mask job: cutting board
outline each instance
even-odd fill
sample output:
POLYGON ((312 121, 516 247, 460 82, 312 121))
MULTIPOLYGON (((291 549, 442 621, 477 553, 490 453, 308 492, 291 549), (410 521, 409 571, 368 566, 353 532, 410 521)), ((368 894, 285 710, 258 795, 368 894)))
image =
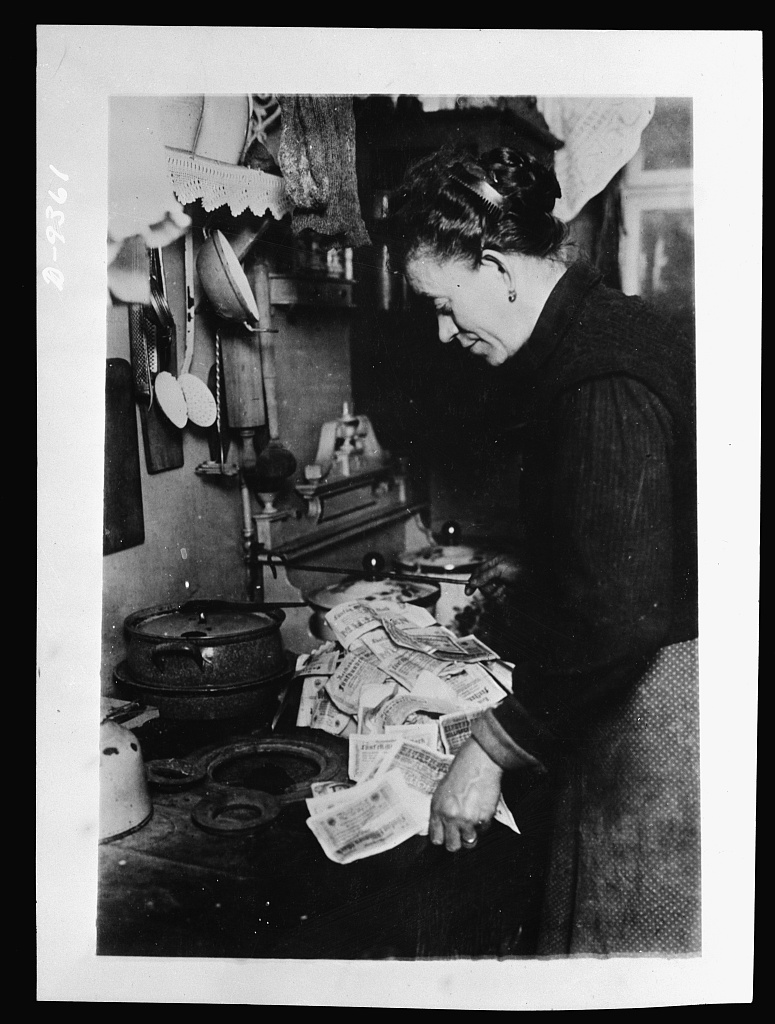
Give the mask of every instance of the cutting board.
POLYGON ((158 403, 154 401, 151 407, 140 406, 141 420, 146 460, 146 467, 149 474, 153 474, 182 467, 184 462, 182 431, 171 422, 160 409, 158 403))
POLYGON ((106 364, 106 396, 103 517, 103 555, 109 554, 144 543, 144 526, 141 479, 132 368, 127 360, 111 357, 106 364))

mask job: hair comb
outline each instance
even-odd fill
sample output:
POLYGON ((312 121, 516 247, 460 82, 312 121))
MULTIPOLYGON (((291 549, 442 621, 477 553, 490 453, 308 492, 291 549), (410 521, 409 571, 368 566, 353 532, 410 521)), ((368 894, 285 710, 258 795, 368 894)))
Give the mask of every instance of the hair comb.
POLYGON ((476 197, 484 205, 488 212, 501 213, 506 201, 505 197, 486 181, 473 178, 467 181, 459 172, 451 172, 450 178, 476 197))

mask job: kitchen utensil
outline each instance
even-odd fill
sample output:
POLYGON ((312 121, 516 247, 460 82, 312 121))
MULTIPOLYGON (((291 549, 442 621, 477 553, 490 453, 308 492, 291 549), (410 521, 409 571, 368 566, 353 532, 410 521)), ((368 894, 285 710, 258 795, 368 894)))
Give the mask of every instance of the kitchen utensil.
POLYGON ((154 348, 153 357, 150 351, 149 342, 144 323, 143 306, 138 303, 131 303, 128 307, 131 363, 132 367, 135 398, 149 408, 153 400, 152 371, 152 359, 155 367, 156 352, 154 348))
POLYGON ((141 748, 135 734, 124 726, 112 721, 102 721, 99 732, 100 750, 99 777, 99 843, 106 843, 138 830, 150 820, 154 809, 149 794, 141 748))
POLYGON ((186 282, 186 340, 183 364, 178 382, 185 401, 187 417, 195 425, 205 428, 210 426, 215 422, 217 414, 215 398, 205 382, 189 371, 193 360, 195 337, 195 312, 193 235, 189 231, 185 237, 185 253, 184 257, 186 282))
POLYGON ((180 468, 184 465, 183 443, 181 430, 162 411, 156 401, 150 407, 140 406, 141 422, 146 460, 146 467, 149 475, 180 468))
MULTIPOLYGON (((167 362, 174 367, 177 356, 176 327, 173 315, 167 301, 161 249, 153 249, 151 253, 151 296, 153 312, 158 323, 157 330, 163 339, 159 347, 168 352, 167 362)), ((173 374, 167 370, 160 370, 154 382, 154 393, 159 406, 171 422, 180 429, 186 426, 188 419, 186 400, 180 384, 173 374)))
POLYGON ((204 290, 215 311, 221 318, 243 324, 251 331, 259 322, 259 310, 244 271, 231 245, 221 231, 215 229, 201 246, 196 261, 196 268, 204 290))
POLYGON ((184 373, 178 380, 185 402, 188 419, 197 426, 205 428, 210 426, 215 422, 216 414, 215 399, 208 387, 199 377, 190 373, 184 373))
POLYGON ((168 303, 166 293, 166 283, 164 277, 161 248, 150 249, 150 303, 146 311, 153 319, 157 331, 156 346, 162 350, 165 363, 169 363, 176 341, 176 330, 174 318, 168 303))
MULTIPOLYGON (((159 369, 167 367, 171 354, 169 345, 161 350, 157 349, 158 322, 157 315, 152 308, 136 304, 128 304, 129 338, 136 397, 139 403, 147 473, 152 474, 182 467, 184 463, 182 436, 179 428, 163 412, 154 398, 154 385, 159 369)), ((156 304, 160 315, 161 308, 156 304)))
POLYGON ((229 425, 228 412, 224 390, 221 384, 222 372, 222 357, 220 339, 220 334, 216 330, 215 339, 215 361, 208 378, 208 386, 215 395, 216 409, 215 432, 208 437, 211 458, 197 466, 195 472, 200 475, 220 475, 229 477, 236 476, 239 472, 239 467, 234 463, 226 463, 225 458, 228 453, 229 443, 227 432, 229 425))
POLYGON ((240 470, 254 467, 256 456, 254 441, 256 430, 267 421, 259 352, 253 334, 259 331, 260 314, 251 288, 239 262, 269 227, 268 217, 258 228, 243 228, 234 239, 233 247, 222 232, 217 231, 204 242, 197 259, 197 267, 204 289, 224 323, 216 337, 226 342, 221 350, 224 390, 228 395, 230 426, 240 433, 240 470))
POLYGON ((249 431, 251 437, 258 428, 266 424, 266 408, 257 335, 249 332, 237 323, 223 322, 216 331, 216 341, 220 347, 223 375, 222 386, 229 412, 229 429, 242 432, 249 431))
POLYGON ((155 397, 161 409, 174 426, 180 429, 184 428, 189 420, 185 395, 177 379, 169 371, 162 371, 157 375, 154 385, 155 397))
POLYGON ((157 606, 136 611, 125 619, 124 628, 127 639, 127 661, 130 674, 137 683, 164 689, 169 687, 199 690, 249 684, 280 673, 286 665, 280 629, 286 615, 281 609, 245 602, 233 602, 215 599, 190 601, 180 605, 157 606))
POLYGON ((278 695, 278 705, 270 724, 271 731, 274 731, 284 712, 291 699, 291 684, 292 680, 290 680, 283 688, 278 695))
POLYGON ((129 363, 123 359, 107 359, 106 372, 106 403, 105 426, 103 523, 103 554, 106 555, 144 543, 144 523, 135 402, 133 396, 133 373, 129 363))

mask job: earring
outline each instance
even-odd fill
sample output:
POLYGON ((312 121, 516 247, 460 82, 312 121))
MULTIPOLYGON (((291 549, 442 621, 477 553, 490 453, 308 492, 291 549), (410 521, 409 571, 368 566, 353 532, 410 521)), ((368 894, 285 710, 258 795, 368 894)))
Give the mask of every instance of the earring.
POLYGON ((508 295, 508 300, 509 302, 513 302, 516 300, 517 296, 516 290, 512 288, 509 292, 508 295))

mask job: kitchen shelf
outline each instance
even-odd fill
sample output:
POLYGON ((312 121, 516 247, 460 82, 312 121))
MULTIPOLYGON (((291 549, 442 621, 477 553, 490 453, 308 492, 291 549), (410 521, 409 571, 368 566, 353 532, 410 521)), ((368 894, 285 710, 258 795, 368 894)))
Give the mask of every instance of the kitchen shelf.
POLYGON ((284 306, 311 306, 341 308, 354 308, 356 304, 355 300, 353 280, 323 277, 305 277, 276 274, 270 274, 270 300, 273 305, 284 306))

